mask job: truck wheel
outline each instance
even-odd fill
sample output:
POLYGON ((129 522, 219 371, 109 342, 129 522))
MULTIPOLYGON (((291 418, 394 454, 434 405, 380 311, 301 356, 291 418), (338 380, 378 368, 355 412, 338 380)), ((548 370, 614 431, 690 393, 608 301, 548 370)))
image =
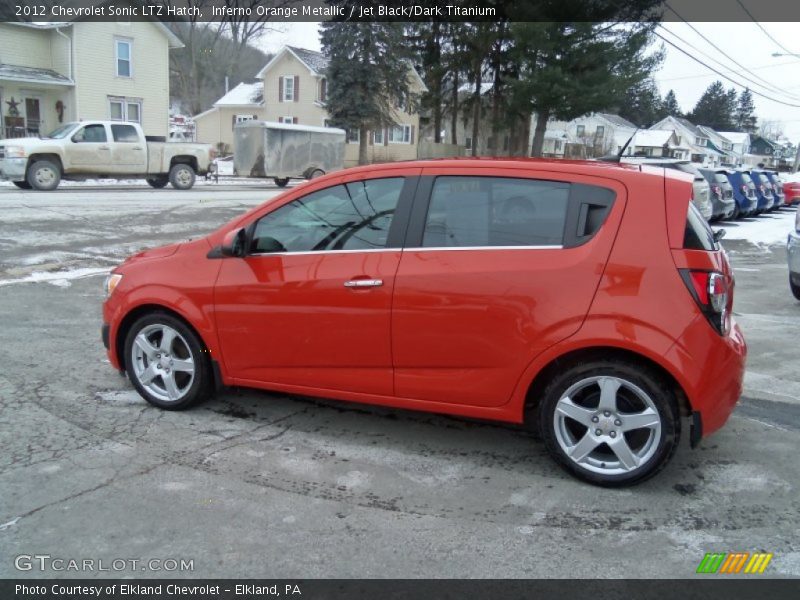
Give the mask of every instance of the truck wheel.
POLYGON ((170 181, 166 178, 149 178, 145 180, 152 188, 159 189, 164 188, 170 181))
POLYGON ((169 181, 174 189, 187 190, 193 187, 195 180, 195 173, 192 167, 187 164, 176 164, 171 169, 169 175, 169 181))
POLYGON ((14 181, 13 184, 18 188, 25 190, 29 190, 31 189, 31 185, 26 181, 14 181))
POLYGON ((322 176, 326 174, 325 173, 324 171, 320 169, 315 169, 309 174, 308 179, 314 179, 322 176))
POLYGON ((53 162, 48 160, 38 160, 29 167, 27 175, 27 182, 32 188, 42 191, 50 191, 56 189, 60 183, 61 175, 61 171, 59 166, 53 162))
POLYGON ((288 182, 289 182, 289 178, 273 178, 275 185, 282 188, 287 186, 288 182))

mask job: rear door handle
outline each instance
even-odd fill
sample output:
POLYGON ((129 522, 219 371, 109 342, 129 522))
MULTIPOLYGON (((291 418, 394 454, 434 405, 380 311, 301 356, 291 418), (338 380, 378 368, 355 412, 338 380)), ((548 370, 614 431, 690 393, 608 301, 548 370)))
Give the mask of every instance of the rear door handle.
POLYGON ((357 288, 378 287, 383 285, 383 281, 380 279, 360 279, 356 280, 350 280, 345 282, 343 286, 350 288, 357 288))

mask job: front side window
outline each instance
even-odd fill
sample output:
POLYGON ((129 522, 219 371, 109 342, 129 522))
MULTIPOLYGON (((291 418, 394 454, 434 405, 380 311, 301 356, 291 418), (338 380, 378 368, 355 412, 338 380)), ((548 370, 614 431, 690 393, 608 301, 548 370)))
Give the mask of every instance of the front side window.
POLYGON ((135 143, 140 141, 135 127, 129 125, 111 124, 112 135, 115 142, 124 143, 135 143))
POLYGON ((88 125, 82 128, 73 136, 72 141, 79 143, 103 143, 107 142, 107 138, 105 126, 101 124, 91 124, 93 125, 88 125))
POLYGON ((512 178, 444 176, 437 178, 433 188, 423 239, 423 247, 549 246, 560 246, 563 242, 570 187, 568 183, 550 181, 512 178))
POLYGON ((115 40, 116 54, 116 75, 119 77, 132 77, 132 42, 125 40, 115 40))
POLYGON ((380 249, 386 247, 389 231, 404 182, 403 177, 367 180, 339 185, 312 193, 277 209, 261 218, 256 225, 250 248, 250 253, 289 252, 307 252, 341 250, 357 250, 380 249))
POLYGON ((348 143, 360 143, 360 130, 358 129, 352 128, 347 130, 347 139, 348 143))

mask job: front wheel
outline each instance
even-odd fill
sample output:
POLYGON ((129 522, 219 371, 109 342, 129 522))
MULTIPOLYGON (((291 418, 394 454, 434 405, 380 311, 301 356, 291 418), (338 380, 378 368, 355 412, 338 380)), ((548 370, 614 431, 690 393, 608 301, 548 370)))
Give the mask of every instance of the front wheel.
POLYGON ((212 389, 212 379, 210 367, 204 345, 197 335, 182 321, 166 313, 156 312, 142 317, 133 324, 125 340, 125 363, 128 376, 140 395, 148 402, 162 409, 173 410, 184 409, 208 397, 212 389))
POLYGON ((57 164, 49 160, 39 160, 32 164, 28 170, 27 177, 27 183, 33 188, 40 191, 51 191, 57 188, 60 182, 61 176, 61 169, 57 164))
POLYGON ((168 178, 147 178, 146 181, 150 187, 157 189, 161 189, 165 187, 169 182, 168 178))
POLYGON ((171 169, 169 173, 169 181, 174 189, 187 190, 193 187, 196 177, 194 169, 189 164, 176 164, 171 169))
POLYGON ((570 473, 590 483, 608 487, 620 487, 640 482, 664 468, 676 450, 680 434, 680 422, 677 404, 665 381, 649 369, 624 361, 600 359, 571 367, 554 378, 544 390, 539 412, 539 428, 547 449, 556 461, 570 473))
POLYGON ((289 178, 273 178, 273 180, 276 186, 281 187, 281 188, 286 187, 289 182, 289 178))

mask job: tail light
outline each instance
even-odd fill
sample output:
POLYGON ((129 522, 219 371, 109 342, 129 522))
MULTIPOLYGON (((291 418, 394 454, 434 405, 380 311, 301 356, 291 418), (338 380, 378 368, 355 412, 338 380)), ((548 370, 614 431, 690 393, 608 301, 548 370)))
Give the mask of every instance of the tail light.
POLYGON ((741 187, 742 192, 746 195, 748 191, 748 186, 743 184, 741 187))
POLYGON ((712 192, 717 195, 720 196, 722 195, 722 191, 720 186, 714 185, 711 187, 712 192))
POLYGON ((731 329, 730 316, 733 300, 733 278, 715 271, 710 272, 706 271, 681 269, 680 273, 691 294, 701 311, 715 330, 721 335, 727 335, 731 329))

